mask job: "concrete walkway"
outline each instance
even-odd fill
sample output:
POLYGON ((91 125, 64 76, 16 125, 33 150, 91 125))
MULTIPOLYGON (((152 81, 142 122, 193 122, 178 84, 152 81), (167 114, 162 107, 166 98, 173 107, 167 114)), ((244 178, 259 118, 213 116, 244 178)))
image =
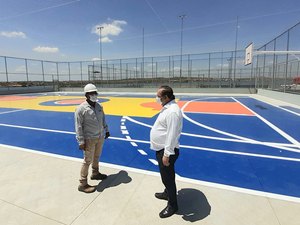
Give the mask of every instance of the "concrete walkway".
POLYGON ((100 164, 102 171, 110 176, 102 182, 93 181, 89 183, 97 186, 97 191, 91 194, 85 194, 77 191, 78 179, 81 164, 81 160, 54 157, 2 146, 0 150, 0 224, 7 225, 57 225, 66 224, 71 225, 121 224, 129 225, 134 224, 138 225, 167 224, 183 224, 230 225, 300 225, 300 203, 290 202, 252 195, 216 188, 179 181, 177 181, 179 208, 178 213, 169 218, 160 219, 158 214, 166 205, 166 201, 155 199, 154 193, 163 189, 159 175, 155 173, 150 173, 112 165, 100 164))

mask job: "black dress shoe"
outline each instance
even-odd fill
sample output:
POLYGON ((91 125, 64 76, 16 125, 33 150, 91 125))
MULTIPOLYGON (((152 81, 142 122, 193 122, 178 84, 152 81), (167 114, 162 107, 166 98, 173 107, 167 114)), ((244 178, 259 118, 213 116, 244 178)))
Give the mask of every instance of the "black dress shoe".
POLYGON ((163 193, 155 193, 155 197, 162 200, 168 200, 168 196, 166 192, 161 192, 163 193))
POLYGON ((166 218, 171 216, 178 211, 178 207, 167 206, 166 208, 162 210, 159 214, 160 218, 166 218))

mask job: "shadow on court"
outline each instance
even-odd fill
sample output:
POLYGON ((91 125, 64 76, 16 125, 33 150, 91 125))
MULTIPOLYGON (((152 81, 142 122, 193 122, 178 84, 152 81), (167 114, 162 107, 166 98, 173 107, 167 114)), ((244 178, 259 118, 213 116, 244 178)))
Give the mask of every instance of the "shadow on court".
POLYGON ((178 215, 182 215, 182 218, 186 221, 194 222, 205 218, 210 215, 211 209, 211 207, 206 197, 201 191, 194 189, 185 188, 178 191, 178 198, 179 210, 177 213, 178 215))
POLYGON ((105 180, 101 181, 97 186, 97 191, 99 192, 103 192, 105 189, 118 186, 118 185, 130 183, 132 180, 131 178, 126 171, 122 170, 117 173, 118 174, 114 174, 108 175, 108 176, 105 180))

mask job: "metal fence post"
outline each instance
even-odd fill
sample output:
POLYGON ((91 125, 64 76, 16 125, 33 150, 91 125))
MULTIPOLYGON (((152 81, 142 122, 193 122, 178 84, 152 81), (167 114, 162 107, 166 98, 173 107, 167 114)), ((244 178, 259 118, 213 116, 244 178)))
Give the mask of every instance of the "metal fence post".
POLYGON ((68 62, 68 67, 69 79, 69 83, 71 81, 71 77, 70 66, 70 62, 68 62))
MULTIPOLYGON (((264 54, 263 58, 264 56, 263 60, 263 64, 262 79, 262 89, 264 89, 264 85, 265 73, 265 66, 266 56, 265 54, 264 54)), ((266 46, 265 45, 264 50, 266 50, 266 46)))
POLYGON ((43 78, 43 82, 44 88, 46 87, 45 84, 45 79, 44 68, 43 61, 41 61, 42 73, 43 78))
POLYGON ((5 67, 6 78, 8 90, 9 90, 9 84, 8 86, 9 82, 8 70, 7 63, 7 57, 5 56, 4 55, 5 67))
MULTIPOLYGON (((275 88, 275 77, 276 67, 276 63, 277 59, 276 61, 276 56, 274 52, 273 58, 273 66, 272 81, 272 89, 270 90, 274 90, 275 88)), ((274 41, 274 51, 276 50, 276 38, 274 41)))
POLYGON ((153 58, 152 56, 152 86, 154 84, 154 80, 153 79, 154 79, 153 68, 153 58))
POLYGON ((83 74, 82 65, 82 61, 80 61, 80 68, 81 74, 80 75, 81 79, 80 77, 81 81, 81 85, 83 85, 83 74))
POLYGON ((122 79, 122 59, 120 59, 120 79, 122 79))
POLYGON ((27 59, 25 59, 25 65, 26 75, 27 83, 27 87, 29 87, 29 83, 28 70, 27 59))
MULTIPOLYGON (((286 66, 285 70, 284 85, 284 92, 286 92, 287 78, 288 68, 288 64, 289 54, 287 54, 286 57, 286 66)), ((290 30, 288 30, 287 37, 287 51, 289 51, 289 44, 290 30)))
POLYGON ((57 75, 56 73, 57 77, 58 82, 59 80, 59 75, 58 62, 56 62, 57 75))
POLYGON ((211 60, 211 53, 209 53, 209 62, 208 75, 208 87, 210 87, 210 74, 211 60))

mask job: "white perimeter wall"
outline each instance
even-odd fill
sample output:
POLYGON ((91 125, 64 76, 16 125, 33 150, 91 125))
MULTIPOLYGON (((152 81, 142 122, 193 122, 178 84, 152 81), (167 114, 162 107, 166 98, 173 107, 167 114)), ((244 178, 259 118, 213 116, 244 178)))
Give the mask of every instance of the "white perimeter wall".
POLYGON ((294 104, 300 106, 300 95, 287 93, 280 92, 268 90, 260 89, 259 88, 257 94, 259 95, 268 97, 274 99, 289 103, 294 104))

